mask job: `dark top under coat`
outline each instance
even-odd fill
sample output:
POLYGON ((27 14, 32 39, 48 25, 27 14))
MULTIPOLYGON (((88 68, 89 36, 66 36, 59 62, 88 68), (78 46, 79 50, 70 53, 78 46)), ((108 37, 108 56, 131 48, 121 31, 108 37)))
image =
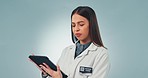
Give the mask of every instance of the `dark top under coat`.
POLYGON ((86 49, 88 48, 91 43, 92 42, 90 42, 86 44, 82 44, 79 42, 76 43, 76 44, 75 57, 73 58, 75 58, 79 55, 86 49))

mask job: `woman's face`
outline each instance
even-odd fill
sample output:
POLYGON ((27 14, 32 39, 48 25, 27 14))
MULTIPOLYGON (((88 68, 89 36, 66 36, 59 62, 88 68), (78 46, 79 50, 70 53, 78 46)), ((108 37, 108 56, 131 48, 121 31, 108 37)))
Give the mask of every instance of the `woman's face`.
POLYGON ((72 17, 72 29, 73 33, 76 37, 79 41, 80 39, 80 43, 82 44, 85 44, 91 41, 89 33, 89 21, 84 17, 77 14, 74 14, 72 17))

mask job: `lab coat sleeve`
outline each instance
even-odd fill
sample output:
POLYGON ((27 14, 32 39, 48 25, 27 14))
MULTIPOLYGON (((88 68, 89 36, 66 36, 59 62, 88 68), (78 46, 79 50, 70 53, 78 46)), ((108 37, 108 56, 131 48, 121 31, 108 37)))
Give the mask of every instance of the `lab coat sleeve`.
POLYGON ((50 76, 43 76, 43 74, 41 74, 42 76, 42 78, 53 78, 50 76))
POLYGON ((93 72, 91 76, 87 78, 108 78, 108 73, 110 69, 109 57, 106 49, 103 49, 101 53, 97 55, 97 56, 94 63, 93 68, 93 72))
POLYGON ((43 72, 41 74, 42 78, 52 78, 52 77, 48 75, 44 75, 43 72))
POLYGON ((42 76, 42 78, 53 78, 49 76, 45 77, 42 76))

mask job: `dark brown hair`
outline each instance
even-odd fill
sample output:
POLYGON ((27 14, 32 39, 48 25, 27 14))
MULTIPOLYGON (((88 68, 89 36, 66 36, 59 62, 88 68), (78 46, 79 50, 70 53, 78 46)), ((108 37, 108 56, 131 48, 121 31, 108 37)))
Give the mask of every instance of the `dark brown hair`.
MULTIPOLYGON (((82 16, 86 18, 89 22, 89 32, 91 39, 91 40, 95 45, 104 47, 103 43, 101 39, 101 34, 100 36, 99 28, 96 16, 95 11, 91 8, 87 6, 80 6, 78 7, 72 11, 71 16, 71 22, 72 20, 72 16, 75 14, 77 14, 82 16)), ((71 25, 71 29, 72 39, 73 43, 74 43, 78 40, 74 35, 72 31, 72 27, 71 25)))

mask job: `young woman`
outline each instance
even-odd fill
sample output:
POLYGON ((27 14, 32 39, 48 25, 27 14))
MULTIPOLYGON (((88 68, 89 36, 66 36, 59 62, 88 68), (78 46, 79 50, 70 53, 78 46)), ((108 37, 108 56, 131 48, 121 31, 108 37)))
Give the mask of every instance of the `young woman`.
POLYGON ((107 50, 103 44, 99 30, 96 15, 93 9, 87 6, 80 6, 73 10, 73 11, 71 15, 71 28, 72 40, 74 44, 74 45, 69 46, 64 49, 60 58, 59 59, 57 67, 57 71, 52 70, 47 64, 43 63, 45 65, 40 65, 41 67, 45 72, 42 73, 42 76, 45 77, 47 72, 53 78, 62 78, 62 74, 61 74, 60 70, 64 72, 68 77, 69 78, 105 78, 107 77, 110 66, 109 59, 108 55, 107 50))

